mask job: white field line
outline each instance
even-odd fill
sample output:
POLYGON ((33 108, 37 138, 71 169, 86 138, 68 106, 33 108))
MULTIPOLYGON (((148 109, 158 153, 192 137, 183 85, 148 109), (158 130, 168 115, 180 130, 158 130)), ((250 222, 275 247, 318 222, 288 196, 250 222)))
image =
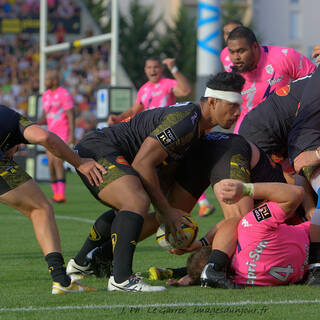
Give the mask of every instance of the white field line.
MULTIPOLYGON (((55 215, 56 220, 57 219, 66 220, 72 220, 82 222, 93 224, 96 221, 94 220, 83 218, 76 217, 66 216, 55 215)), ((13 219, 19 220, 26 219, 19 211, 15 210, 13 212, 21 216, 20 217, 16 217, 13 219)))
POLYGON ((80 306, 75 305, 50 307, 38 307, 16 308, 0 308, 0 312, 15 312, 38 311, 44 311, 67 310, 97 309, 136 309, 159 308, 170 308, 193 307, 208 307, 225 306, 230 307, 266 305, 278 305, 295 304, 320 303, 319 298, 314 300, 289 300, 275 301, 271 300, 267 301, 254 301, 246 300, 248 301, 230 302, 202 303, 182 303, 162 304, 126 305, 86 305, 80 306))

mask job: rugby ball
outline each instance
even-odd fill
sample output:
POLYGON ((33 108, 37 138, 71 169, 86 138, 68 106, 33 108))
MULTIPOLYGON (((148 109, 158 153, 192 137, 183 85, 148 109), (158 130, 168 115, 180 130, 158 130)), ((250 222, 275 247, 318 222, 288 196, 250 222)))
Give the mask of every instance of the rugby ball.
POLYGON ((198 226, 196 222, 191 217, 185 216, 182 218, 192 223, 196 228, 194 229, 189 226, 186 224, 182 223, 181 228, 186 238, 187 239, 183 239, 179 233, 177 233, 177 241, 175 241, 171 233, 170 235, 169 233, 168 240, 165 239, 165 225, 163 224, 160 225, 157 231, 156 238, 157 243, 164 249, 168 251, 174 248, 180 249, 188 247, 193 243, 197 236, 198 230, 198 226))

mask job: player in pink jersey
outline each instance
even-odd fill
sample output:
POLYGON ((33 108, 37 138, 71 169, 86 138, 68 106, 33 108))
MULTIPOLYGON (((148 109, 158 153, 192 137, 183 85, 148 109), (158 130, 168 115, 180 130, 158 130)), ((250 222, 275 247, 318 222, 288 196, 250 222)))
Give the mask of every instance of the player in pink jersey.
MULTIPOLYGON (((42 97, 42 105, 44 112, 43 117, 39 120, 39 124, 47 123, 49 131, 53 132, 61 138, 65 142, 69 144, 74 144, 74 107, 73 98, 69 92, 64 88, 59 86, 59 74, 53 71, 49 71, 46 76, 45 84, 47 88, 42 97)), ((66 201, 65 192, 65 172, 62 160, 56 157, 48 151, 47 152, 53 197, 51 200, 58 203, 62 203, 66 201)))
MULTIPOLYGON (((236 28, 243 25, 240 21, 236 20, 232 20, 230 21, 224 25, 223 30, 223 31, 224 42, 227 44, 227 40, 230 33, 236 28)), ((221 51, 220 55, 220 59, 223 66, 225 70, 229 72, 231 69, 232 63, 229 54, 229 50, 227 45, 226 47, 221 51)))
POLYGON ((240 220, 236 218, 228 219, 222 224, 213 241, 208 263, 202 272, 200 279, 202 285, 221 288, 237 288, 238 284, 253 285, 282 285, 302 281, 307 271, 309 244, 309 235, 310 223, 308 222, 293 226, 285 225, 284 221, 294 212, 303 199, 304 195, 303 187, 279 183, 265 183, 245 184, 237 180, 226 179, 219 182, 215 190, 218 198, 227 203, 233 203, 238 201, 244 196, 250 196, 255 199, 264 199, 269 201, 254 209, 240 220), (226 269, 230 262, 229 257, 233 255, 231 266, 234 273, 233 281, 226 274, 226 269), (226 234, 231 235, 226 238, 226 234))
MULTIPOLYGON (((189 83, 182 73, 180 72, 176 66, 175 59, 169 58, 163 60, 162 62, 156 58, 150 58, 146 60, 144 71, 149 81, 144 84, 138 91, 136 102, 131 108, 119 115, 110 115, 108 119, 108 124, 111 125, 115 124, 130 118, 141 111, 168 106, 176 103, 176 97, 184 97, 191 93, 191 89, 189 83), (163 68, 162 64, 166 65, 171 72, 175 79, 164 78, 162 75, 163 72, 163 68)), ((214 210, 214 206, 211 205, 204 194, 199 197, 199 216, 202 217, 210 215, 214 210)))
POLYGON ((169 58, 163 60, 162 62, 156 58, 150 58, 146 60, 144 71, 148 79, 148 81, 138 90, 136 102, 131 108, 119 115, 110 115, 108 119, 108 124, 111 125, 122 121, 142 111, 150 109, 169 106, 176 103, 176 97, 184 97, 190 94, 191 90, 190 86, 187 80, 184 76, 178 69, 175 62, 175 59, 169 58), (175 79, 164 78, 162 75, 163 71, 163 64, 166 65, 171 72, 175 79))
POLYGON ((241 114, 235 126, 234 132, 237 133, 243 117, 271 94, 274 90, 282 87, 291 81, 302 77, 312 73, 315 69, 315 65, 308 59, 293 49, 284 47, 272 46, 260 46, 253 32, 248 28, 241 26, 236 28, 229 34, 227 42, 229 51, 229 55, 232 65, 228 59, 228 56, 222 56, 224 66, 226 71, 234 70, 240 73, 245 78, 246 82, 242 94, 244 101, 242 108, 241 114))

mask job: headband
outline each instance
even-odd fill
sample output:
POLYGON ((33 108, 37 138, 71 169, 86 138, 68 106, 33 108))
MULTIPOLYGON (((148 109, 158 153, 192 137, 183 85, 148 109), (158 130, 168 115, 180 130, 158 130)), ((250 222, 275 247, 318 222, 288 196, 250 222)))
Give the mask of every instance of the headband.
POLYGON ((207 87, 205 91, 204 97, 211 97, 226 100, 232 103, 237 103, 241 105, 243 103, 243 99, 240 93, 232 91, 213 90, 213 89, 207 87))

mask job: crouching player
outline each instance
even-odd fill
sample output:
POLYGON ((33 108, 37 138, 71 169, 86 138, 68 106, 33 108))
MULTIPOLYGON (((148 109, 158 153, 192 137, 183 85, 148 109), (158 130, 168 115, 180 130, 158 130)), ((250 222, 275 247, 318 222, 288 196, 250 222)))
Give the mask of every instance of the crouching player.
POLYGON ((245 196, 249 196, 255 199, 264 199, 269 200, 251 211, 240 220, 236 218, 226 220, 219 229, 213 241, 208 263, 203 270, 200 277, 200 281, 203 286, 222 288, 236 288, 240 285, 251 285, 268 286, 283 285, 302 281, 307 271, 309 246, 310 242, 309 237, 310 221, 297 225, 288 225, 284 223, 288 217, 292 215, 303 199, 304 195, 303 187, 279 183, 262 183, 246 184, 237 180, 227 179, 219 182, 215 189, 218 198, 228 204, 236 202, 245 196), (226 273, 230 263, 234 274, 232 278, 226 273))

